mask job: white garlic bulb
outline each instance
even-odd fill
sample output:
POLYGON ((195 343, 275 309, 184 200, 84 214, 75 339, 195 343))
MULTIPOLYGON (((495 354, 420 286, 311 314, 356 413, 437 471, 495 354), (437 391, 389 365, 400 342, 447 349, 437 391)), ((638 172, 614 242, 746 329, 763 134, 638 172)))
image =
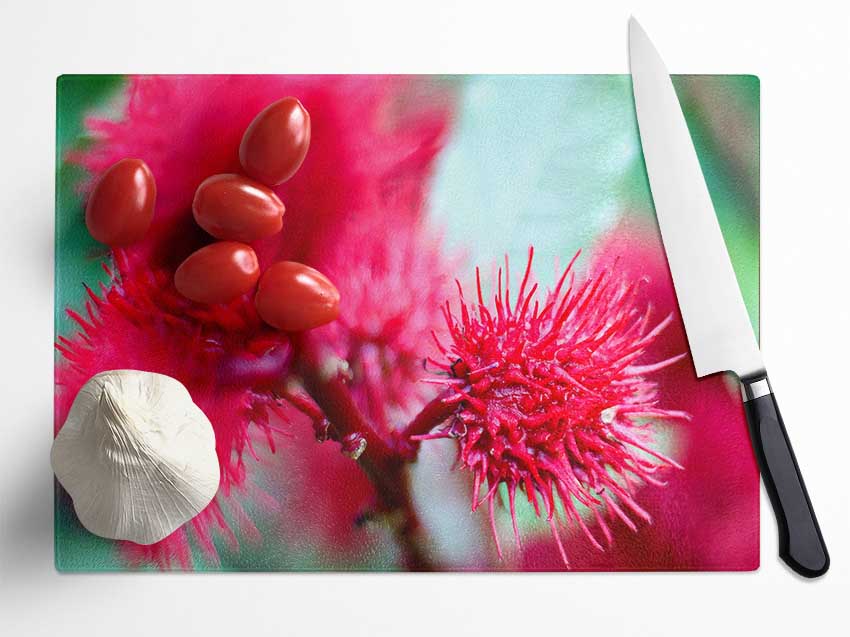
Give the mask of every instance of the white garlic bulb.
POLYGON ((198 514, 212 500, 218 488, 220 475, 213 430, 209 421, 180 382, 166 375, 132 370, 114 370, 96 374, 83 387, 75 398, 66 421, 54 441, 50 461, 59 481, 72 497, 77 515, 83 526, 96 535, 150 545, 164 538, 198 514))

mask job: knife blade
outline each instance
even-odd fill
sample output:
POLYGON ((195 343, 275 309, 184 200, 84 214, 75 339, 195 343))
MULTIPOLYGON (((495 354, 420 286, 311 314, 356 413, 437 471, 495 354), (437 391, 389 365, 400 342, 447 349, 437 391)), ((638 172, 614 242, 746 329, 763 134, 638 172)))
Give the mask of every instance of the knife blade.
POLYGON ((645 32, 635 19, 631 18, 629 24, 629 55, 637 120, 650 188, 666 254, 696 373, 700 377, 719 372, 733 372, 740 381, 753 447, 778 524, 780 557, 796 572, 807 577, 816 577, 828 571, 829 556, 808 494, 776 403, 731 263, 711 199, 683 113, 666 66, 645 32))

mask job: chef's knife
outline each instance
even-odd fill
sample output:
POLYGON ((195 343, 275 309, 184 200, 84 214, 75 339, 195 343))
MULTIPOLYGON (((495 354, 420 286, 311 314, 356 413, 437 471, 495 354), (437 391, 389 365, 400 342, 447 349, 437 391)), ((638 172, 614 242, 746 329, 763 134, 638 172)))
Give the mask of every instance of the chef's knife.
POLYGON ((697 376, 701 377, 715 372, 734 372, 740 381, 753 446, 778 524, 780 557, 796 572, 807 577, 816 577, 826 572, 829 566, 829 556, 809 497, 774 397, 684 116, 665 64, 641 27, 633 17, 629 25, 630 64, 637 117, 644 157, 656 213, 697 376))

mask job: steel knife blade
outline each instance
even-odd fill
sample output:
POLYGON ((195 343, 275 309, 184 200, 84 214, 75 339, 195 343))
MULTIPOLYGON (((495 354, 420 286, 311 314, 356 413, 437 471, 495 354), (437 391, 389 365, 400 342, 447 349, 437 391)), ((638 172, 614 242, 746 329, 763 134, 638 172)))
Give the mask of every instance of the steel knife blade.
POLYGON ((719 372, 733 372, 740 379, 753 446, 778 523, 781 557, 793 570, 807 577, 821 576, 829 568, 829 556, 770 385, 694 146, 674 87, 663 61, 645 32, 633 17, 629 24, 629 53, 635 105, 640 136, 651 193, 697 377, 719 372))

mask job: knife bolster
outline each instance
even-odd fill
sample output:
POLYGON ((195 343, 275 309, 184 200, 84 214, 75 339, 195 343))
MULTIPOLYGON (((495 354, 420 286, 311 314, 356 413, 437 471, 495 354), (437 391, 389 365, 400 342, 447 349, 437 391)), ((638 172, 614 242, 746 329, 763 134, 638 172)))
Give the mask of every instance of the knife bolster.
POLYGON ((742 379, 741 384, 742 396, 745 403, 773 393, 767 376, 764 377, 752 379, 742 379))

